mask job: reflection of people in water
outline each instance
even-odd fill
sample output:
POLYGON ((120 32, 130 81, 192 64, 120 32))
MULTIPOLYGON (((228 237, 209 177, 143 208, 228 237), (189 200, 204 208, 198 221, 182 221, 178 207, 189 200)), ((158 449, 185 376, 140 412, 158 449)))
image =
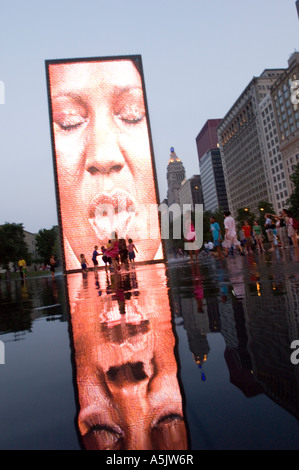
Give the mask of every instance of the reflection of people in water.
POLYGON ((199 265, 195 264, 193 265, 192 266, 192 277, 194 292, 194 296, 197 303, 198 308, 198 312, 203 312, 203 305, 204 293, 202 281, 202 276, 200 270, 199 265))
MULTIPOLYGON (((187 212, 185 216, 185 225, 184 230, 185 230, 184 234, 185 242, 190 243, 194 243, 195 245, 196 240, 196 236, 195 227, 192 220, 190 212, 187 212)), ((196 246, 193 250, 189 250, 189 254, 192 262, 194 256, 195 254, 195 261, 198 261, 199 250, 196 246)))
MULTIPOLYGON (((154 286, 158 283, 163 287, 154 295, 151 289, 139 290, 139 296, 131 296, 125 299, 126 314, 122 315, 112 295, 97 296, 94 287, 85 294, 79 287, 78 274, 68 275, 68 287, 71 310, 71 317, 76 366, 79 406, 78 424, 85 449, 114 450, 182 450, 187 448, 186 432, 182 408, 182 400, 177 378, 177 366, 174 354, 174 337, 171 325, 171 318, 164 271, 154 264, 149 270, 142 270, 138 283, 154 286)), ((122 279, 123 274, 115 274, 111 277, 122 279)))
POLYGON ((52 61, 48 63, 51 112, 53 123, 54 143, 60 206, 66 261, 66 270, 80 269, 79 258, 81 252, 87 253, 92 245, 105 244, 113 231, 117 231, 120 238, 132 235, 140 248, 140 261, 163 258, 161 249, 158 211, 149 218, 148 207, 158 202, 151 153, 141 74, 140 75, 141 60, 122 59, 100 60, 52 61))

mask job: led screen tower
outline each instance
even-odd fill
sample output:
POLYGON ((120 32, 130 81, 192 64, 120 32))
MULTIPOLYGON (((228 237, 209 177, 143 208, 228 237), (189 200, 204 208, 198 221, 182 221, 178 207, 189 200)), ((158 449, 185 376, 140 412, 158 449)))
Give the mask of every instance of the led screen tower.
POLYGON ((59 221, 63 241, 64 271, 68 272, 80 269, 80 255, 84 254, 91 266, 91 255, 95 246, 107 245, 108 241, 117 233, 118 238, 132 238, 138 249, 138 261, 150 261, 163 259, 158 214, 153 208, 158 206, 158 192, 143 75, 141 56, 123 56, 119 57, 80 59, 54 60, 46 61, 48 91, 55 178, 59 221))

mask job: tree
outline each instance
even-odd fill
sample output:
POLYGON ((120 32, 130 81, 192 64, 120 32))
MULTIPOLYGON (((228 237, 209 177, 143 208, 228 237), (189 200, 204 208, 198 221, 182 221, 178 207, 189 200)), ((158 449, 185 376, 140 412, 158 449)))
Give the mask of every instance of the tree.
POLYGON ((225 233, 224 224, 224 217, 223 210, 221 208, 217 208, 214 212, 214 216, 216 220, 217 223, 219 224, 222 235, 225 233))
POLYGON ((265 214, 269 213, 270 214, 274 214, 274 209, 272 204, 267 201, 266 201, 263 200, 258 203, 258 208, 259 214, 257 218, 258 221, 260 226, 264 229, 265 221, 265 214))
POLYGON ((48 264, 50 258, 53 253, 57 260, 60 254, 59 251, 59 247, 58 238, 59 240, 58 227, 54 226, 50 229, 41 229, 36 236, 36 241, 38 253, 45 264, 48 264))
POLYGON ((291 180, 294 186, 293 191, 287 201, 288 207, 294 216, 295 217, 299 217, 299 164, 297 164, 293 172, 290 177, 291 180))
POLYGON ((31 264, 31 256, 29 253, 27 245, 25 241, 25 236, 23 226, 23 224, 9 223, 6 222, 4 225, 0 226, 0 263, 4 268, 8 270, 10 261, 16 263, 22 256, 26 260, 27 264, 31 264))
POLYGON ((252 226, 255 219, 256 218, 254 213, 250 211, 250 209, 246 207, 244 208, 239 208, 237 212, 237 215, 236 220, 238 224, 239 229, 241 229, 243 226, 245 221, 247 220, 250 226, 252 226))

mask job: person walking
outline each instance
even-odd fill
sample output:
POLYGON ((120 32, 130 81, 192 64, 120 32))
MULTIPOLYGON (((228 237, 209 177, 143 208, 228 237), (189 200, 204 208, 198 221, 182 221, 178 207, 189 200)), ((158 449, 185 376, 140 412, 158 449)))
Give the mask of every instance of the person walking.
POLYGON ((50 266, 51 276, 52 274, 52 279, 54 279, 55 272, 56 262, 54 255, 51 255, 49 262, 50 266))
POLYGON ((216 247, 217 255, 220 257, 218 258, 223 258, 224 256, 221 250, 221 238, 222 240, 221 234, 220 227, 218 223, 215 218, 216 217, 211 217, 210 220, 210 231, 212 232, 213 240, 214 247, 216 247))
POLYGON ((265 215, 265 224, 264 224, 266 232, 267 238, 271 245, 271 248, 268 250, 270 251, 274 251, 274 235, 273 231, 272 226, 271 214, 267 213, 265 215))
POLYGON ((23 279, 24 275, 23 277, 23 266, 26 266, 26 262, 23 257, 20 257, 19 261, 18 262, 19 270, 21 279, 23 279))
POLYGON ((135 261, 135 250, 137 254, 138 252, 138 251, 136 247, 131 238, 129 238, 128 241, 128 250, 129 260, 131 264, 133 263, 134 265, 135 261))
POLYGON ((228 254, 228 250, 233 246, 237 246, 238 250, 239 250, 241 255, 244 255, 239 241, 237 238, 235 221, 230 212, 230 211, 226 210, 228 211, 224 211, 224 215, 225 219, 224 220, 225 236, 224 241, 222 245, 225 249, 225 256, 229 255, 228 254))
POLYGON ((96 246, 98 245, 94 246, 94 250, 92 256, 92 261, 94 265, 94 272, 97 272, 98 268, 98 264, 97 257, 98 256, 101 254, 96 250, 98 250, 98 246, 96 246))
POLYGON ((248 254, 252 254, 252 248, 251 250, 252 244, 252 231, 251 226, 250 226, 248 221, 246 219, 242 228, 244 234, 245 240, 245 251, 246 249, 248 254))
POLYGON ((257 220, 255 220, 252 227, 253 233, 257 246, 257 247, 260 251, 261 254, 264 251, 263 242, 262 228, 259 224, 257 220))
POLYGON ((287 229, 287 236, 291 238, 294 248, 298 248, 297 230, 293 227, 293 223, 294 219, 293 215, 290 210, 284 209, 283 209, 282 213, 285 217, 287 229))

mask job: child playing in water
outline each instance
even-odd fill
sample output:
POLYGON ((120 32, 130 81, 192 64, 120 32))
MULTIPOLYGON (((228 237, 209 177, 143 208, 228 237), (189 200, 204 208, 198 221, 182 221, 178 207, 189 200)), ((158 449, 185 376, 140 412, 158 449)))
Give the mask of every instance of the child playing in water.
POLYGON ((106 256, 111 258, 113 267, 115 271, 116 272, 120 270, 119 263, 118 264, 119 252, 119 244, 118 237, 116 232, 114 232, 112 237, 111 240, 111 244, 109 247, 107 244, 106 256))
POLYGON ((105 264, 105 269, 106 273, 108 270, 108 263, 111 264, 112 262, 110 257, 108 257, 106 253, 107 253, 107 248, 106 250, 105 246, 101 246, 101 249, 102 259, 105 264))
POLYGON ((129 256, 129 259, 130 263, 135 263, 135 250, 137 254, 139 252, 134 244, 132 239, 131 238, 127 241, 129 242, 127 247, 129 256))
POLYGON ((87 262, 84 254, 80 254, 80 261, 82 269, 82 272, 85 273, 87 272, 87 262))

